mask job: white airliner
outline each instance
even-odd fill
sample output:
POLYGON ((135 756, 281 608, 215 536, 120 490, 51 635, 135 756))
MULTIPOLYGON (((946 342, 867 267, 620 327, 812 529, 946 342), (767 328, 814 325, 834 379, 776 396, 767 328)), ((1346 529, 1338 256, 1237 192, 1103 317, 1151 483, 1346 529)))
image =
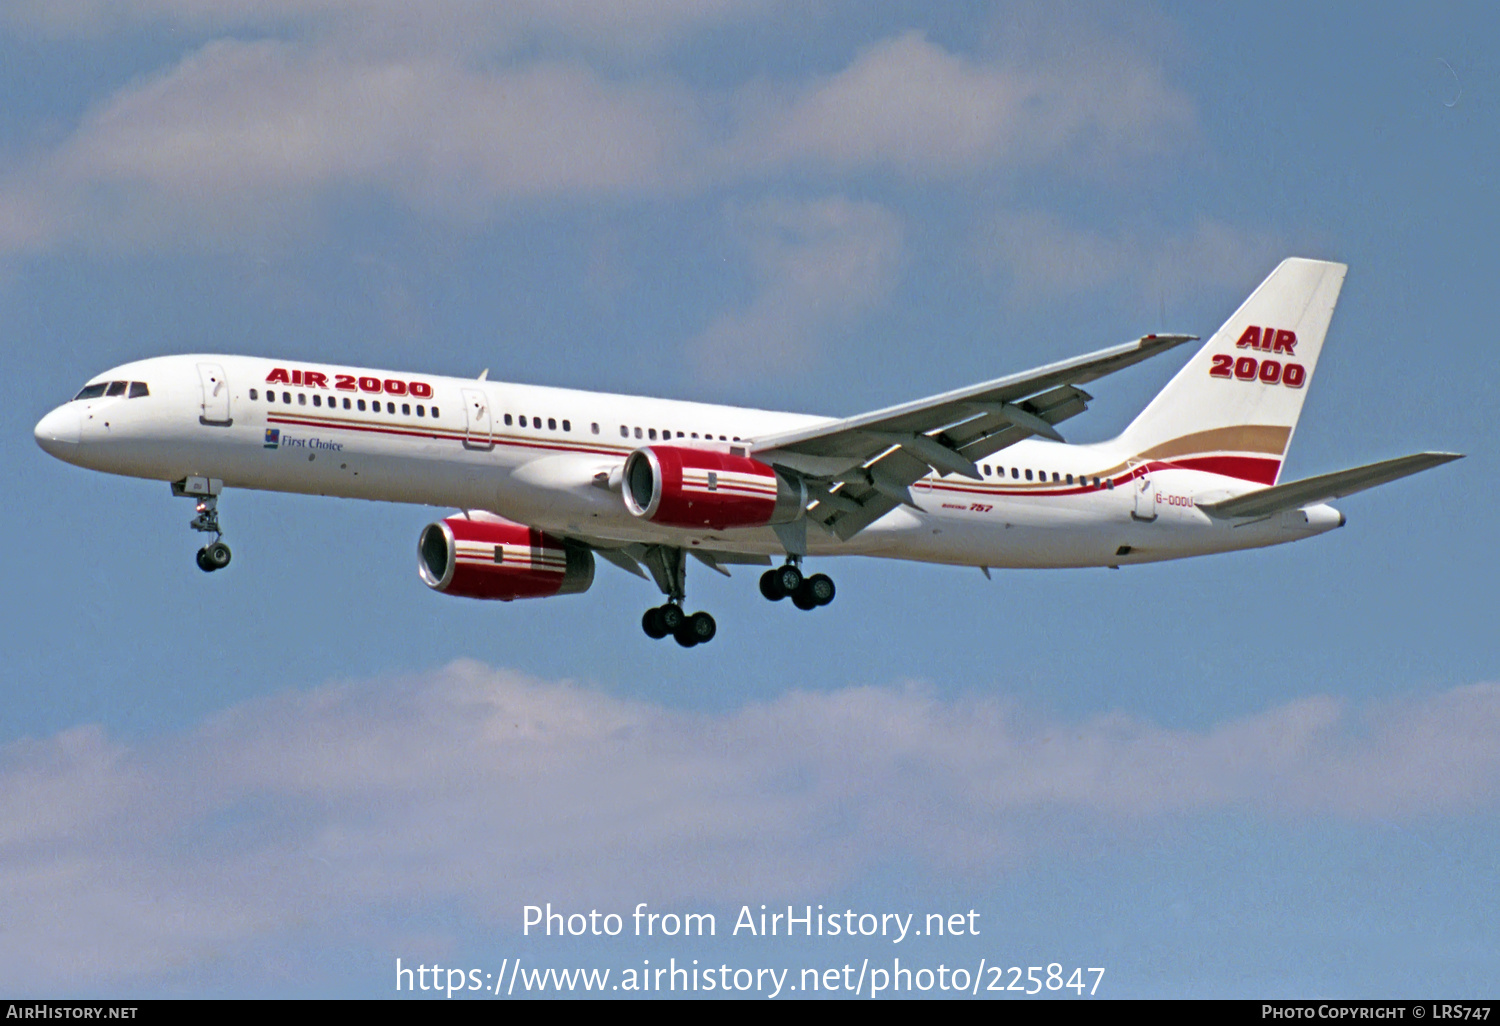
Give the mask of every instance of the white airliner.
POLYGON ((1193 335, 1155 335, 1048 366, 863 415, 840 419, 674 401, 240 356, 186 355, 143 360, 106 371, 38 423, 34 436, 46 452, 81 467, 170 482, 174 493, 198 499, 193 528, 216 536, 196 557, 206 572, 230 562, 217 514, 223 488, 261 489, 450 507, 464 511, 423 529, 418 540, 419 574, 431 589, 463 597, 507 600, 583 592, 592 584, 595 555, 657 584, 667 601, 642 616, 645 633, 689 646, 711 640, 717 628, 710 614, 683 612, 688 556, 723 574, 729 564, 769 565, 759 584, 764 596, 809 609, 831 602, 835 588, 827 574, 802 574, 804 558, 866 555, 989 568, 1110 567, 1272 545, 1323 533, 1345 522, 1326 502, 1460 457, 1431 451, 1283 484, 1279 476, 1347 269, 1341 264, 1291 258, 1283 262, 1116 439, 1095 444, 1067 445, 1054 426, 1086 409, 1085 384, 1191 340, 1193 335))

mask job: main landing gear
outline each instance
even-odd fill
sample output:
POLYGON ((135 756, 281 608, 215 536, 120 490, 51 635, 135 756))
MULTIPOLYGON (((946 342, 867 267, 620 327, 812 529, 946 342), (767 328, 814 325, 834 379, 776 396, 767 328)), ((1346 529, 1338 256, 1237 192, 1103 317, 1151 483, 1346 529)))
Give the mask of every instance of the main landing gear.
POLYGON ((667 602, 660 606, 649 609, 642 616, 642 627, 647 636, 659 640, 671 635, 684 649, 711 641, 717 633, 715 618, 706 612, 686 613, 681 605, 685 597, 685 582, 686 560, 684 550, 662 546, 653 546, 645 551, 643 562, 667 598, 667 602))
POLYGON ((804 577, 796 562, 790 562, 767 571, 760 577, 760 591, 765 598, 775 602, 789 596, 796 607, 805 611, 829 604, 835 596, 836 588, 831 578, 821 573, 804 577))
POLYGON ((196 515, 190 522, 190 527, 195 531, 215 534, 214 541, 197 550, 196 559, 198 567, 205 572, 214 572, 228 566, 232 557, 231 549, 222 539, 222 532, 218 516, 217 500, 223 483, 215 479, 190 478, 173 484, 173 494, 197 498, 196 515))
POLYGON ((662 606, 649 609, 643 614, 642 625, 644 632, 653 639, 661 639, 671 635, 683 648, 710 642, 716 634, 717 629, 715 619, 708 612, 685 613, 677 601, 670 601, 662 606))

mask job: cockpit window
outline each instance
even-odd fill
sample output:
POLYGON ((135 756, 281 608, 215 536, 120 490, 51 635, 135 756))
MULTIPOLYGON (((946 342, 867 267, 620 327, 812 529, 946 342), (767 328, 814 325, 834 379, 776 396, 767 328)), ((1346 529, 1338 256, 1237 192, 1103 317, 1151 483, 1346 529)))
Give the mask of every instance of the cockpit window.
POLYGON ((120 381, 110 382, 106 395, 109 397, 122 396, 126 394, 128 387, 128 382, 120 381))
POLYGON ((145 397, 149 395, 149 390, 147 384, 143 382, 131 382, 130 384, 128 397, 132 399, 140 397, 145 397))
POLYGON ((75 397, 75 401, 99 398, 104 395, 109 383, 105 382, 101 382, 85 386, 75 397))

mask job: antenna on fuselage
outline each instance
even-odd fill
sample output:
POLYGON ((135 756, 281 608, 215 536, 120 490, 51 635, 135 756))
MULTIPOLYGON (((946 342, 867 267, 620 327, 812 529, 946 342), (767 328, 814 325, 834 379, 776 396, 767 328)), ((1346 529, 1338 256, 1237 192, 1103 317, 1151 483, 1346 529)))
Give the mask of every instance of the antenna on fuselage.
POLYGON ((489 369, 485 368, 480 374, 476 380, 483 381, 487 380, 489 369))

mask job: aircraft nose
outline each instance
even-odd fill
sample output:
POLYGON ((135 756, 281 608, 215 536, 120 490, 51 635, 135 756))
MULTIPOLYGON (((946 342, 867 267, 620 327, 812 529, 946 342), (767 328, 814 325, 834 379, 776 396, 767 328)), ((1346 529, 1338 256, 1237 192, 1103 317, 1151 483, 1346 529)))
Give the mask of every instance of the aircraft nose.
POLYGON ((66 460, 76 449, 80 441, 81 413, 70 404, 53 409, 37 423, 34 432, 37 443, 45 451, 55 457, 66 460))

